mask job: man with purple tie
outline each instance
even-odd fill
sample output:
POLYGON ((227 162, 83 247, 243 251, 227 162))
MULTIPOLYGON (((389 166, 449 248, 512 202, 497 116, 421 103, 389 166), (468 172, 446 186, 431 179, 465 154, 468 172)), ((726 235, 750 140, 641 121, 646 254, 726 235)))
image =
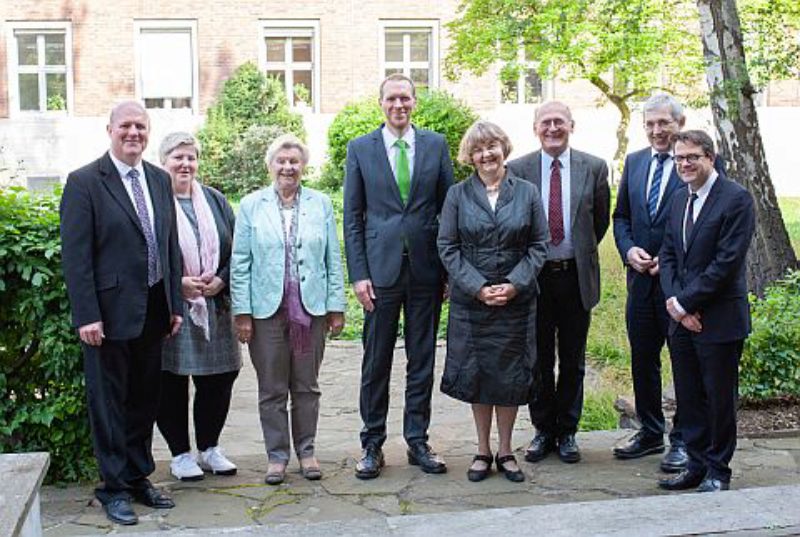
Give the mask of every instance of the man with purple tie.
POLYGON ((82 342, 89 414, 95 453, 103 483, 94 490, 110 521, 125 525, 137 524, 138 518, 131 506, 131 497, 149 507, 166 509, 174 506, 172 499, 153 487, 147 477, 155 470, 151 450, 153 426, 157 413, 161 373, 161 348, 164 337, 176 334, 181 324, 181 261, 177 238, 175 209, 170 180, 166 172, 141 159, 147 145, 150 125, 147 113, 139 103, 128 101, 113 107, 107 129, 110 139, 110 150, 97 160, 69 174, 60 205, 63 269, 75 327, 82 342))

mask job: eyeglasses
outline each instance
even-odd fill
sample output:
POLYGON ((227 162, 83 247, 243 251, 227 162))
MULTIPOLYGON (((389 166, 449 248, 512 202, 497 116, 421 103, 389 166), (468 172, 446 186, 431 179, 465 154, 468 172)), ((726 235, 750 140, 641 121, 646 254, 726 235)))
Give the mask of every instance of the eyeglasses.
POLYGON ((538 121, 538 126, 546 128, 559 128, 564 127, 567 123, 565 120, 558 118, 543 120, 538 121))
POLYGON ((675 122, 671 119, 660 119, 656 121, 649 121, 645 123, 645 127, 646 131, 652 131, 657 126, 664 129, 675 122))
POLYGON ((686 155, 675 155, 674 159, 677 164, 681 164, 685 163, 692 164, 696 163, 699 160, 707 155, 701 154, 688 154, 686 155))

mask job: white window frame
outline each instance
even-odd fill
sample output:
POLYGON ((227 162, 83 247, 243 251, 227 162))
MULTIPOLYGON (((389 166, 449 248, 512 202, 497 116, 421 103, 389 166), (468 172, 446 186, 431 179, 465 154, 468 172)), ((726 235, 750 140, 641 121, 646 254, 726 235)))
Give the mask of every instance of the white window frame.
POLYGON ((317 113, 320 109, 320 57, 320 23, 318 19, 261 19, 259 24, 258 47, 259 68, 265 73, 270 70, 283 71, 287 100, 290 107, 295 109, 293 89, 294 85, 293 76, 293 70, 312 70, 312 85, 311 92, 312 96, 311 111, 317 113), (291 58, 291 42, 287 38, 283 62, 268 62, 265 38, 270 37, 308 37, 310 33, 312 48, 312 55, 311 62, 298 62, 286 61, 287 58, 291 58))
POLYGON ((385 69, 402 69, 403 74, 410 77, 410 69, 429 68, 429 88, 438 88, 440 81, 439 40, 440 20, 407 20, 395 19, 389 20, 385 19, 379 21, 378 36, 379 59, 378 66, 379 81, 386 78, 385 69), (386 31, 411 31, 425 29, 431 32, 430 58, 428 62, 410 62, 410 36, 405 35, 403 42, 403 58, 409 58, 409 61, 386 61, 386 31))
POLYGON ((537 68, 537 61, 525 59, 524 51, 521 47, 518 52, 517 62, 520 67, 520 72, 516 81, 517 85, 517 102, 503 101, 502 93, 504 82, 500 75, 502 66, 499 67, 497 73, 497 101, 499 105, 506 106, 524 105, 535 106, 555 97, 555 87, 553 79, 541 79, 542 87, 541 103, 529 103, 525 102, 525 83, 526 71, 537 68))
MULTIPOLYGON (((6 43, 8 72, 9 112, 11 116, 19 115, 72 115, 74 106, 73 83, 72 30, 71 23, 67 21, 57 21, 29 22, 11 22, 7 23, 8 30, 6 43), (50 70, 41 64, 44 60, 40 58, 40 64, 34 68, 27 66, 21 68, 18 64, 19 58, 16 36, 17 32, 41 35, 42 34, 64 34, 65 50, 66 92, 66 110, 47 110, 45 105, 45 110, 20 110, 20 103, 18 74, 28 72, 34 72, 38 75, 42 72, 61 73, 62 69, 50 70)), ((43 92, 43 77, 40 77, 39 83, 40 99, 46 94, 46 85, 43 92)))
MULTIPOLYGON (((134 23, 135 82, 135 97, 144 105, 145 100, 142 94, 141 66, 142 56, 142 48, 140 40, 142 30, 184 31, 189 30, 191 35, 192 73, 192 83, 191 112, 196 115, 199 111, 199 68, 197 30, 197 21, 193 19, 136 19, 134 23)), ((179 112, 186 109, 174 109, 179 112)))

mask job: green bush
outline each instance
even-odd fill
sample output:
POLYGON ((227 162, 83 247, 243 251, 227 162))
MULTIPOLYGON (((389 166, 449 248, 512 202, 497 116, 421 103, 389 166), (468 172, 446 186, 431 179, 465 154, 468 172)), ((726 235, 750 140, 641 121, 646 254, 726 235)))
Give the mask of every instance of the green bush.
POLYGON ((304 139, 305 135, 301 116, 290 111, 283 84, 279 80, 266 77, 253 63, 245 63, 226 81, 214 105, 208 109, 206 123, 197 135, 203 149, 199 172, 204 182, 233 197, 240 197, 264 185, 267 180, 267 172, 262 163, 265 149, 274 138, 289 131, 304 139))
MULTIPOLYGON (((346 105, 334 119, 328 131, 328 159, 323 168, 319 181, 320 187, 333 190, 339 188, 343 185, 347 143, 352 139, 364 135, 377 128, 385 119, 376 98, 370 98, 346 105)), ((417 105, 413 115, 413 123, 418 127, 435 131, 445 136, 455 168, 456 179, 461 180, 469 176, 472 167, 457 164, 456 158, 460 141, 467 128, 479 118, 466 104, 443 91, 419 91, 417 105)))
POLYGON ((750 399, 762 399, 789 395, 800 396, 800 271, 790 271, 785 278, 768 287, 762 300, 751 296, 752 332, 746 341, 740 365, 740 375, 739 392, 742 397, 750 399))
POLYGON ((69 481, 84 480, 97 477, 86 408, 81 350, 76 335, 70 324, 69 306, 61 270, 58 205, 58 195, 31 196, 21 189, 0 189, 0 324, 3 328, 0 332, 0 452, 49 451, 52 457, 48 477, 49 481, 69 481))

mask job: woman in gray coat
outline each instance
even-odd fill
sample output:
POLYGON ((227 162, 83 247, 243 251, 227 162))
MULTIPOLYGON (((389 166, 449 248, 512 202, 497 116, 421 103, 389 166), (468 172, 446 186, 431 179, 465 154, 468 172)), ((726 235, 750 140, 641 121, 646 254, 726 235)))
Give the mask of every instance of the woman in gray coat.
POLYGON ((447 395, 471 404, 478 437, 478 451, 468 472, 470 481, 480 481, 488 476, 492 463, 511 481, 524 481, 524 476, 511 451, 511 435, 519 405, 528 404, 533 387, 533 369, 536 353, 535 329, 537 277, 544 261, 548 236, 546 219, 539 192, 533 184, 507 173, 504 162, 511 150, 511 144, 506 134, 495 124, 479 120, 470 127, 461 142, 458 160, 474 166, 475 172, 471 177, 450 189, 443 207, 437 244, 442 262, 449 275, 450 307, 448 323, 447 354, 441 388, 447 395), (489 440, 493 414, 497 417, 499 443, 496 457, 493 462, 489 440))
POLYGON ((238 469, 222 452, 217 444, 229 410, 233 385, 241 366, 240 347, 234 336, 229 291, 229 277, 234 218, 233 210, 222 194, 215 189, 200 184, 196 177, 200 148, 195 138, 189 133, 175 132, 164 137, 159 150, 162 165, 170 174, 175 198, 179 241, 183 262, 182 291, 185 320, 176 336, 165 341, 162 356, 162 389, 157 424, 172 453, 171 474, 182 481, 203 479, 204 471, 221 475, 234 475, 238 469), (188 427, 189 385, 190 375, 195 387, 193 415, 198 452, 196 456, 191 452, 188 427))

